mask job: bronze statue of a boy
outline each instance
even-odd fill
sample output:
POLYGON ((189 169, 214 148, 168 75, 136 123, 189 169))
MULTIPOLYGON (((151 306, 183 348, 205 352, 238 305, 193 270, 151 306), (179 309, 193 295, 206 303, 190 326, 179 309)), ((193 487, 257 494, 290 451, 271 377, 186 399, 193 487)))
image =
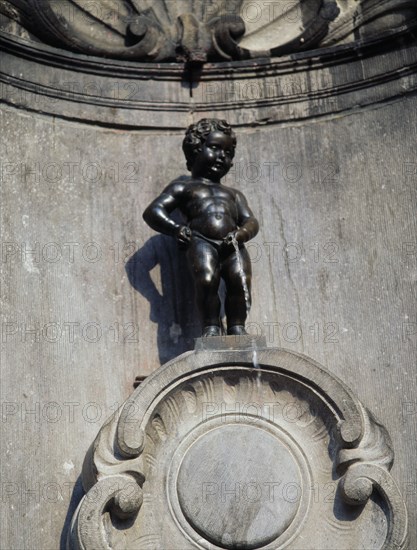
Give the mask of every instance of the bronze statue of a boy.
POLYGON ((222 185, 220 181, 231 168, 236 146, 236 137, 230 125, 225 120, 203 119, 188 128, 183 144, 183 149, 192 178, 173 180, 145 210, 143 218, 154 230, 174 237, 186 250, 187 257, 195 282, 197 304, 203 321, 203 336, 216 336, 222 333, 220 315, 221 304, 218 293, 221 277, 225 282, 226 287, 225 310, 227 321, 227 335, 246 335, 245 322, 250 304, 251 270, 250 258, 244 244, 257 234, 259 225, 248 205, 244 195, 239 191, 222 185), (175 209, 179 209, 186 221, 183 225, 177 223, 170 215, 175 209))

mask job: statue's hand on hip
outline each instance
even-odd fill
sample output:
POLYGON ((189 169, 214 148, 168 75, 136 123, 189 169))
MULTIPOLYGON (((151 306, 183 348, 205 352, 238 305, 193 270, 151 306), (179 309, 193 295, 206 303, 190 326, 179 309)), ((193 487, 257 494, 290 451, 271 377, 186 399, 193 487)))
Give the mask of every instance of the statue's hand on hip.
POLYGON ((178 228, 176 235, 176 238, 179 244, 182 248, 186 248, 190 243, 191 242, 192 232, 190 228, 187 226, 183 225, 178 228))

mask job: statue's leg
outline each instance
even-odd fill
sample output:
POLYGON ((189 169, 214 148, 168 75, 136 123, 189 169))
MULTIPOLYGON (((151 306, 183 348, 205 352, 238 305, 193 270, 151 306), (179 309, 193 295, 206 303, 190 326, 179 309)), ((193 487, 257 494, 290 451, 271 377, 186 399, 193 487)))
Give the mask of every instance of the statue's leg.
POLYGON ((227 320, 227 326, 228 334, 238 334, 245 333, 244 328, 248 311, 250 307, 251 294, 251 281, 252 275, 250 258, 246 248, 241 247, 239 252, 240 258, 237 256, 237 252, 234 252, 223 261, 221 275, 225 281, 226 285, 226 294, 225 309, 227 320), (245 298, 245 284, 246 284, 248 294, 245 298), (243 268, 243 275, 240 269, 243 268))
POLYGON ((191 242, 187 252, 187 256, 191 271, 193 275, 195 283, 196 301, 203 323, 203 335, 220 335, 220 309, 221 305, 218 293, 220 281, 220 265, 218 253, 216 247, 210 243, 200 238, 194 237, 191 242))

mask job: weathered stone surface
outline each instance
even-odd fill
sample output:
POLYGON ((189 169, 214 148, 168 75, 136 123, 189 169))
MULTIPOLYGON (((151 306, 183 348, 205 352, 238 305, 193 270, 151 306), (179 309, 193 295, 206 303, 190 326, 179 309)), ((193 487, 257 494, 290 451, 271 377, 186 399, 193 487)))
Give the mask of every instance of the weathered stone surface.
POLYGON ((273 541, 283 534, 293 521, 299 507, 298 499, 294 498, 293 502, 287 500, 281 495, 271 493, 278 484, 276 480, 278 475, 280 485, 292 488, 298 492, 303 485, 298 465, 293 454, 288 449, 278 434, 273 434, 264 429, 254 425, 237 422, 233 424, 234 416, 233 412, 230 416, 231 423, 215 428, 203 435, 186 450, 177 474, 177 497, 183 514, 192 527, 206 539, 221 547, 231 547, 259 548, 273 541))
POLYGON ((342 382, 306 357, 275 349, 260 349, 257 368, 253 363, 253 352, 237 349, 232 351, 210 351, 186 354, 160 368, 141 385, 125 404, 103 427, 87 455, 83 469, 83 483, 87 492, 73 521, 68 546, 72 549, 138 548, 151 542, 154 549, 212 548, 273 549, 285 547, 297 549, 404 548, 407 540, 407 512, 399 491, 389 473, 393 458, 390 438, 384 428, 370 415, 342 382), (131 512, 124 521, 114 524, 114 515, 120 518, 120 510, 111 508, 114 497, 131 512), (122 476, 131 478, 130 488, 121 483, 122 476), (110 487, 112 479, 115 489, 110 493, 104 489, 110 487))
MULTIPOLYGON (((186 265, 171 241, 153 236, 140 218, 144 207, 165 183, 178 176, 182 161, 178 156, 184 128, 204 114, 224 116, 237 126, 239 141, 235 165, 226 182, 243 190, 264 227, 250 250, 254 266, 254 304, 248 330, 267 338, 267 344, 310 355, 348 384, 387 427, 397 454, 392 474, 405 497, 410 513, 410 548, 416 548, 416 511, 415 444, 417 431, 416 374, 416 171, 415 152, 417 117, 414 43, 404 36, 378 52, 379 43, 357 63, 342 65, 344 47, 328 55, 326 68, 306 54, 284 59, 275 77, 276 103, 264 82, 273 66, 260 61, 255 98, 243 78, 235 80, 233 91, 219 73, 229 78, 241 74, 237 66, 207 67, 192 88, 178 74, 179 65, 154 68, 168 78, 152 73, 148 83, 140 67, 102 59, 104 70, 90 57, 80 61, 42 46, 36 52, 20 43, 3 42, 0 60, 2 107, 0 114, 2 258, 1 440, 6 459, 1 462, 2 502, 5 511, 0 517, 3 548, 57 548, 66 537, 68 523, 83 493, 78 478, 85 452, 104 421, 130 395, 135 375, 148 375, 160 365, 192 347, 199 332, 186 265), (93 85, 105 82, 114 63, 118 66, 110 85, 123 92, 117 105, 93 85), (62 97, 55 91, 72 81, 81 95, 62 97), (71 69, 56 69, 54 85, 49 71, 64 58, 71 69), (133 110, 130 93, 140 104, 142 94, 150 103, 133 110), (300 69, 311 64, 311 77, 300 69), (354 82, 355 94, 349 94, 350 80, 354 82)), ((330 485, 319 494, 320 499, 332 499, 330 485)), ((131 447, 141 448, 141 441, 132 433, 131 447)), ((359 498, 348 482, 349 499, 359 498)), ((383 526, 385 515, 370 515, 383 526)))
POLYGON ((355 47, 343 46, 295 55, 276 60, 262 59, 237 63, 215 63, 206 65, 203 71, 184 69, 184 65, 176 63, 150 65, 86 56, 75 56, 71 53, 41 45, 35 45, 0 32, 0 47, 2 51, 0 74, 3 100, 11 105, 73 121, 134 130, 155 128, 183 132, 185 127, 203 117, 225 118, 231 124, 238 127, 293 122, 321 116, 330 116, 366 106, 386 102, 417 89, 417 46, 414 34, 405 30, 400 33, 356 43, 355 47))

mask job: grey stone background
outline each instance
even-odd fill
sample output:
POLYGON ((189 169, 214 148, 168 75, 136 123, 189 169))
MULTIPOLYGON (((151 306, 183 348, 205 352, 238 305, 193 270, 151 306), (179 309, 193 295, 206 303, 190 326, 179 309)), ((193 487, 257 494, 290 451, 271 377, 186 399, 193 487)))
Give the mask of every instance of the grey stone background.
MULTIPOLYGON (((182 133, 174 130, 116 130, 66 121, 4 106, 1 115, 2 320, 1 400, 2 406, 1 547, 7 549, 58 549, 65 522, 71 516, 82 491, 78 480, 85 453, 105 419, 130 395, 135 376, 150 374, 158 365, 192 347, 199 328, 192 300, 191 279, 173 241, 152 232, 141 219, 143 208, 173 178, 186 171, 181 149, 182 133)), ((393 474, 407 502, 410 516, 411 548, 416 548, 417 481, 415 476, 417 319, 416 314, 416 155, 417 102, 414 96, 334 117, 252 128, 239 128, 234 169, 224 183, 241 188, 261 223, 261 231, 249 248, 254 263, 253 304, 248 330, 266 335, 268 344, 307 354, 344 380, 390 431, 396 453, 393 474)), ((183 127, 192 120, 184 113, 183 127)))

